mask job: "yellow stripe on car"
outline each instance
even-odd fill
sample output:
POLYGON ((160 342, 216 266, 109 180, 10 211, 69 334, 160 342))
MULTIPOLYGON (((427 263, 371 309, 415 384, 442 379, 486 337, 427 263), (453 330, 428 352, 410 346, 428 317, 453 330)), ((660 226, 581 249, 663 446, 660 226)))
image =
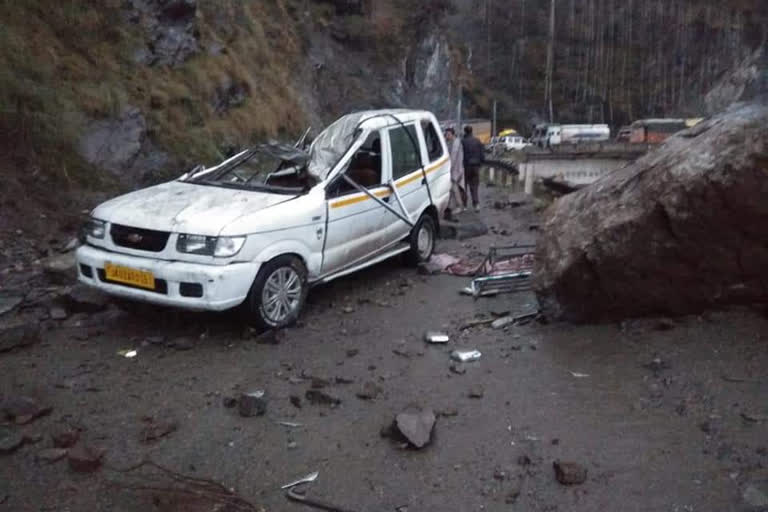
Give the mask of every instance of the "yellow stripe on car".
MULTIPOLYGON (((338 208, 369 200, 371 199, 367 194, 361 193, 352 197, 344 199, 331 203, 331 208, 338 208)), ((396 186, 399 188, 411 183, 422 177, 422 171, 420 169, 401 178, 395 182, 396 186)), ((445 157, 424 170, 424 174, 428 174, 437 170, 449 160, 445 157)), ((387 190, 374 192, 374 196, 381 198, 388 197, 391 193, 387 190)))

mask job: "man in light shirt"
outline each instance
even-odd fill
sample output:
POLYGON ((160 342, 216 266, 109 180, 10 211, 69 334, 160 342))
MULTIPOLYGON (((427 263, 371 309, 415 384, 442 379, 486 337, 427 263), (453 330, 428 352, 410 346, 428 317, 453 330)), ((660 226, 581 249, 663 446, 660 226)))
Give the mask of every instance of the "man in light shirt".
POLYGON ((449 208, 452 215, 461 213, 466 206, 466 193, 464 189, 465 177, 464 173, 463 152, 463 146, 461 140, 457 139, 454 128, 449 127, 445 131, 445 136, 450 154, 451 168, 451 178, 452 184, 449 204, 449 208))

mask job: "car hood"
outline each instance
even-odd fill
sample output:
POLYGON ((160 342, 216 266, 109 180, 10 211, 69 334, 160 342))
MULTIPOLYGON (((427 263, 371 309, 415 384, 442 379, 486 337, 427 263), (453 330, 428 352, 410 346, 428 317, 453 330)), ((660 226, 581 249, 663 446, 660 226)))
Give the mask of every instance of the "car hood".
POLYGON ((147 229, 214 236, 218 235, 223 228, 240 217, 259 211, 292 199, 297 196, 258 191, 238 190, 228 188, 173 181, 133 192, 113 199, 98 206, 93 213, 94 217, 109 222, 147 229))

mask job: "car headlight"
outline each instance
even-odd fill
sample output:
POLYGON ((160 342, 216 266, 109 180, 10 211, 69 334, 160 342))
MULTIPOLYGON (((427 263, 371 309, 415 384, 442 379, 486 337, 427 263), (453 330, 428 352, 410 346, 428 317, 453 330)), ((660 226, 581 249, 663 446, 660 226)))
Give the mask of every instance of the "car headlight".
POLYGON ((98 239, 102 239, 105 237, 106 229, 106 222, 95 218, 90 218, 83 227, 83 231, 86 236, 98 239))
POLYGON ((231 257, 238 253, 244 244, 246 237, 216 237, 200 235, 184 234, 179 234, 177 241, 177 251, 182 253, 222 257, 231 257))
POLYGON ((217 237, 206 236, 202 235, 180 234, 177 240, 177 251, 183 253, 212 256, 214 253, 216 245, 217 237))
POLYGON ((230 257, 236 255, 244 245, 246 238, 245 236, 240 236, 236 237, 220 237, 218 238, 214 255, 217 257, 230 257))

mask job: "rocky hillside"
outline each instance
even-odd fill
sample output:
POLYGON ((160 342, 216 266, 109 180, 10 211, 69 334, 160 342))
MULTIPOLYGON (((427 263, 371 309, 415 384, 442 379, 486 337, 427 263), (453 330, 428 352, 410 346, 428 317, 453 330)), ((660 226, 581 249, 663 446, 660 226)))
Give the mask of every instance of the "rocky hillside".
MULTIPOLYGON (((57 1, 0 2, 0 149, 7 185, 0 193, 5 222, 30 208, 72 210, 61 201, 79 197, 79 191, 129 187, 172 176, 199 162, 210 162, 249 142, 273 137, 291 139, 310 125, 317 129, 340 114, 355 109, 388 106, 410 106, 430 109, 442 116, 452 115, 461 85, 468 115, 488 115, 492 98, 500 99, 499 114, 507 122, 523 127, 546 116, 544 94, 550 3, 530 0, 427 0, 415 6, 406 0, 276 0, 261 2, 234 0, 71 0, 57 1)), ((694 114, 703 111, 703 94, 716 84, 720 92, 713 104, 727 103, 745 90, 729 86, 725 71, 746 62, 746 75, 734 75, 737 84, 761 74, 747 61, 765 38, 766 3, 756 0, 729 2, 727 8, 711 0, 556 0, 552 98, 558 120, 622 122, 647 115, 694 114)))

